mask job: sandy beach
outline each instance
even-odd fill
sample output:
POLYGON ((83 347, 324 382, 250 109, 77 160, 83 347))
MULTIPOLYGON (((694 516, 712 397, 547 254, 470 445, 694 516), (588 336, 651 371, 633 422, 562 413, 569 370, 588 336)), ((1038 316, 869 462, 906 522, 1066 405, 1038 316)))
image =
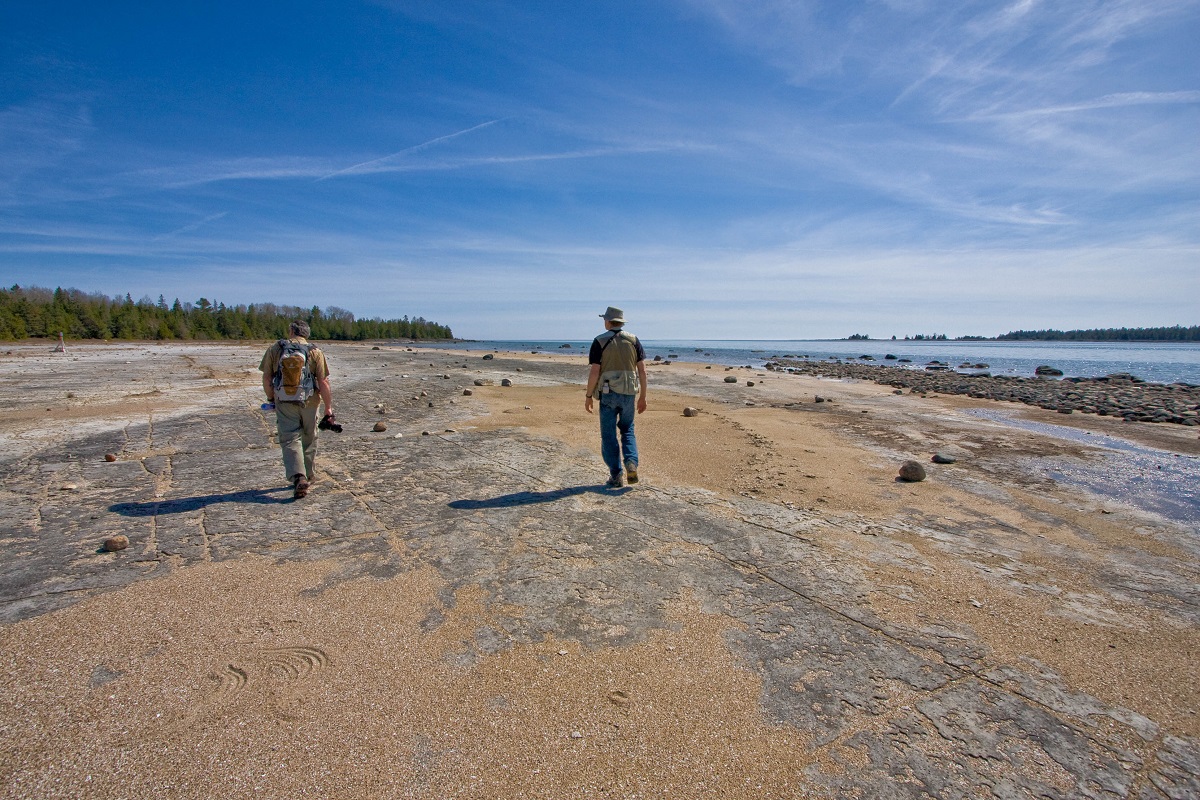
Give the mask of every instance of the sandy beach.
POLYGON ((1158 449, 1196 473, 1197 429, 1078 415, 957 396, 920 396, 873 383, 698 364, 650 364, 649 410, 637 419, 642 483, 605 491, 596 417, 584 413, 582 354, 481 354, 365 344, 326 344, 341 434, 322 433, 311 495, 291 501, 256 368, 266 344, 73 344, 64 356, 43 342, 0 346, 6 413, 1 419, 0 567, 0 797, 557 798, 602 797, 1200 797, 1200 531, 1121 502, 1122 471, 1112 468, 1113 493, 1102 497, 1054 477, 1053 464, 1105 467, 1102 449, 976 414, 980 409, 1158 449), (928 470, 925 482, 899 482, 898 467, 911 458, 928 470), (126 534, 128 550, 100 552, 103 539, 126 534))

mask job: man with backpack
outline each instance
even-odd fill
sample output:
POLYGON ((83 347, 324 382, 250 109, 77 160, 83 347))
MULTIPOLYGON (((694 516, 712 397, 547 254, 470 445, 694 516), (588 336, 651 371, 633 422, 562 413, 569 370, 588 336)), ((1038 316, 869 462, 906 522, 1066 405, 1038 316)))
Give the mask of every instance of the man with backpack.
POLYGON ((305 497, 312 479, 318 428, 317 411, 323 401, 326 413, 319 426, 341 431, 334 418, 328 367, 323 353, 306 339, 311 333, 309 324, 296 320, 290 324, 288 338, 279 340, 267 350, 260 364, 263 388, 268 402, 274 403, 279 443, 287 476, 293 487, 293 496, 297 499, 305 497))
POLYGON ((643 413, 646 408, 647 381, 645 367, 645 351, 637 337, 623 330, 625 320, 622 309, 609 306, 603 317, 606 331, 592 341, 589 356, 589 373, 584 410, 592 414, 594 399, 599 401, 602 457, 610 472, 608 488, 621 488, 623 474, 630 485, 638 482, 638 455, 634 429, 635 413, 643 413))

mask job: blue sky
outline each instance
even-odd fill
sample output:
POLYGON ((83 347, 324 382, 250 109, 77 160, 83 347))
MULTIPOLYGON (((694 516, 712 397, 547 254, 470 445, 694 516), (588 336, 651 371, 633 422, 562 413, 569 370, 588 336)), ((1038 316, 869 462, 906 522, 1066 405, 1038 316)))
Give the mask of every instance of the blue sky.
POLYGON ((646 338, 810 338, 925 334, 994 335, 1017 329, 1198 324, 1200 311, 1200 0, 807 2, 803 0, 472 1, 88 3, 6 0, 0 14, 0 284, 72 287, 106 294, 344 307, 361 317, 425 316, 471 338, 586 338, 608 304, 625 308, 631 329, 646 338))

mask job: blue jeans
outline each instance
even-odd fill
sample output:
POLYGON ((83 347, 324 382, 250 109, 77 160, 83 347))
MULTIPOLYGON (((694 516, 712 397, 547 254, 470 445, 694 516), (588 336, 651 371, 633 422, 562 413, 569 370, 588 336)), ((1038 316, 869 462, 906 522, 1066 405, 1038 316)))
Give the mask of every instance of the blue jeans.
POLYGON ((611 392, 600 395, 599 406, 599 415, 601 431, 601 447, 602 457, 613 477, 623 471, 623 463, 627 462, 637 467, 638 457, 634 428, 636 409, 636 396, 611 392))

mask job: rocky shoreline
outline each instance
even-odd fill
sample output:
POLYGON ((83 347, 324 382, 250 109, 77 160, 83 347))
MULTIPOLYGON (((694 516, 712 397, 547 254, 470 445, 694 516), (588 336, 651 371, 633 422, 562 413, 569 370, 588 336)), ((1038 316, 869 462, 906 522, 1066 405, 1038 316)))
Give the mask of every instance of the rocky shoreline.
MULTIPOLYGON (((730 384, 716 366, 686 363, 653 370, 649 408, 637 420, 643 471, 638 486, 606 490, 595 417, 582 409, 580 360, 326 343, 342 433, 322 434, 311 493, 296 502, 281 468, 275 421, 263 413, 259 361, 266 344, 81 344, 55 355, 36 342, 0 356, 0 374, 13 405, 1 418, 0 665, 6 680, 0 699, 0 798, 156 796, 170 785, 179 797, 572 797, 665 795, 681 797, 1200 797, 1200 692, 1189 676, 1200 644, 1196 526, 1174 524, 1043 474, 1044 463, 1091 469, 1129 493, 1146 491, 1140 466, 1096 457, 1100 446, 979 418, 974 401, 930 400, 865 380, 838 384, 775 372, 730 384), (904 459, 927 472, 926 481, 896 479, 904 459)), ((1176 440, 1178 494, 1190 496, 1200 452, 1193 428, 1137 426, 1089 417, 1086 428, 1124 427, 1133 439, 1176 440)), ((957 379, 895 371, 875 378, 957 379)))
POLYGON ((967 395, 974 398, 1021 403, 1067 414, 1075 412, 1120 417, 1128 421, 1178 424, 1188 426, 1200 426, 1200 387, 1186 383, 1165 384, 1149 383, 1125 372, 1097 378, 1074 378, 993 376, 986 372, 967 374, 950 371, 948 365, 939 363, 927 365, 925 371, 888 365, 790 359, 775 359, 766 363, 766 369, 778 372, 870 381, 919 394, 967 395))

